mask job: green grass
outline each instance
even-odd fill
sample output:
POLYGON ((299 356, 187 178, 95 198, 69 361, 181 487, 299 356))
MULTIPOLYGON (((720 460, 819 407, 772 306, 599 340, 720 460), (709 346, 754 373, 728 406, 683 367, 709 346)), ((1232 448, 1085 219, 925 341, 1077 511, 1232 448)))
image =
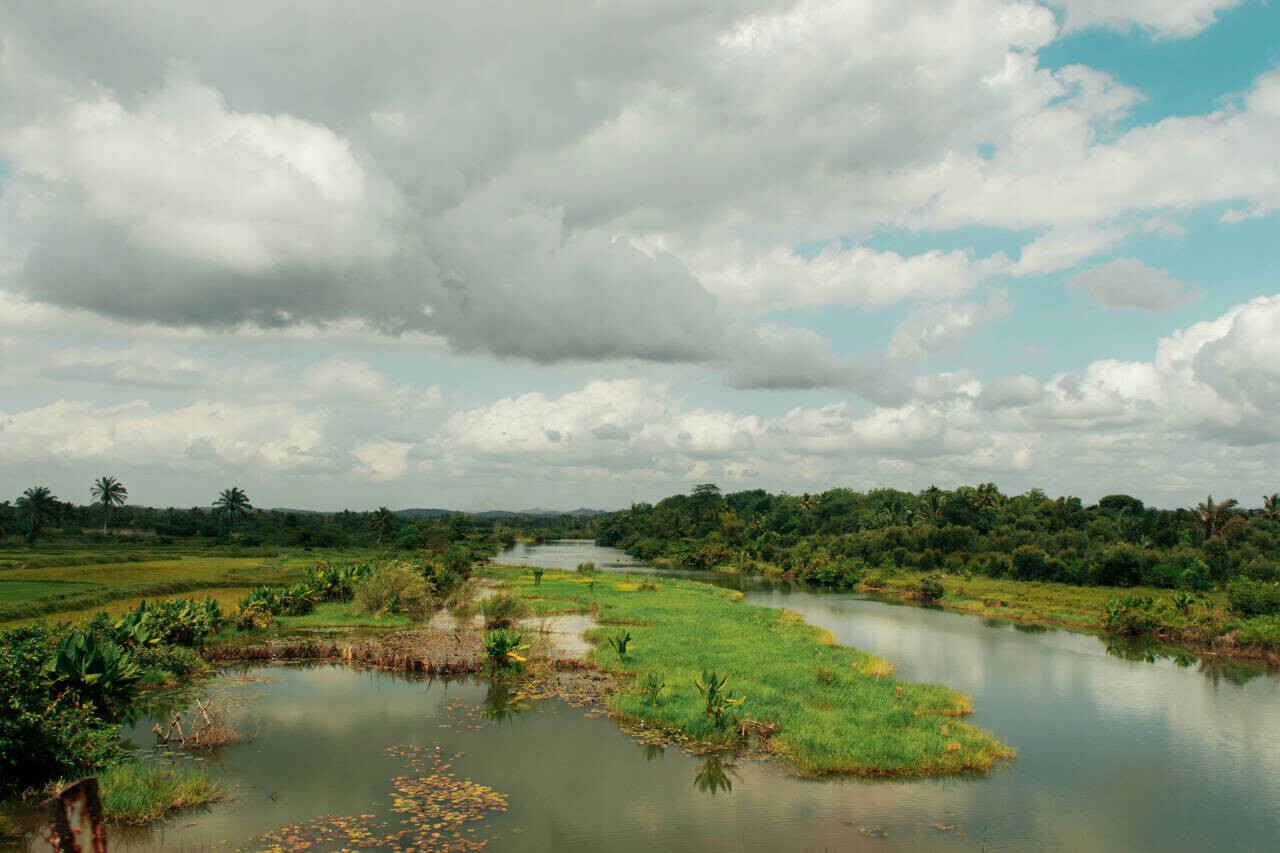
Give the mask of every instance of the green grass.
MULTIPOLYGON (((595 579, 595 601, 600 621, 625 624, 633 636, 627 659, 620 663, 603 639, 619 629, 609 625, 588 635, 600 642, 590 657, 599 667, 637 675, 636 686, 653 673, 667 682, 657 707, 630 685, 611 696, 610 705, 617 714, 679 731, 702 741, 732 741, 732 730, 716 730, 693 683, 708 669, 727 676, 732 695, 746 699, 735 711, 740 717, 779 727, 764 747, 789 760, 802 775, 846 774, 902 778, 988 771, 1013 751, 985 732, 955 718, 972 710, 969 698, 942 686, 902 682, 891 677, 889 663, 863 651, 835 644, 829 633, 803 622, 797 614, 743 603, 740 594, 694 582, 662 579, 656 591, 638 589, 637 584, 619 576, 601 575, 595 579)), ((549 570, 537 588, 525 569, 487 569, 529 598, 533 610, 544 613, 592 609, 592 594, 583 575, 549 570)))
POLYGON ((98 776, 104 814, 108 822, 116 824, 141 825, 160 820, 173 811, 207 806, 221 797, 217 785, 204 770, 192 768, 156 768, 134 760, 105 769, 98 776))
POLYGON ((350 612, 351 604, 339 602, 325 602, 317 605, 311 614, 300 616, 277 616, 274 623, 284 629, 335 627, 378 627, 393 628, 410 624, 414 620, 402 615, 385 614, 380 617, 369 614, 358 614, 350 612))
POLYGON ((228 588, 245 588, 264 583, 286 583, 301 575, 301 569, 284 565, 285 560, 256 557, 170 557, 166 559, 112 562, 85 562, 63 565, 13 568, 0 571, 0 624, 29 620, 43 616, 69 616, 80 611, 96 611, 113 602, 172 596, 228 588))
MULTIPOLYGON (((1171 599, 1174 591, 1145 587, 1126 588, 1100 587, 988 578, 980 575, 967 579, 959 575, 951 575, 944 578, 945 595, 939 603, 944 607, 994 617, 1051 622, 1082 628, 1099 629, 1099 617, 1112 597, 1129 595, 1171 599)), ((925 575, 915 572, 905 572, 885 580, 882 589, 895 595, 907 595, 912 585, 925 575)), ((1215 592, 1201 595, 1213 607, 1225 607, 1225 593, 1215 592)))
POLYGON ((0 603, 13 604, 55 598, 64 598, 87 590, 100 589, 99 585, 80 581, 44 580, 10 580, 0 579, 0 603))

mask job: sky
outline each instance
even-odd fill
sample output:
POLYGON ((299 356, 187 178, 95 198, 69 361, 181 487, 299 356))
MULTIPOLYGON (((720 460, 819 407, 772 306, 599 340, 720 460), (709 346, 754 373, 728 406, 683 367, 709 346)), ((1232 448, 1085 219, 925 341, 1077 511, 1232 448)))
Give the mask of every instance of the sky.
POLYGON ((1034 487, 1086 500, 1121 492, 1167 508, 1230 495, 1253 507, 1280 485, 1280 5, 1254 0, 912 0, 517 3, 47 2, 0 0, 0 501, 42 484, 64 500, 87 504, 93 478, 116 475, 137 505, 204 505, 235 484, 259 507, 619 508, 714 482, 727 491, 953 487, 992 480, 1011 495, 1034 487))

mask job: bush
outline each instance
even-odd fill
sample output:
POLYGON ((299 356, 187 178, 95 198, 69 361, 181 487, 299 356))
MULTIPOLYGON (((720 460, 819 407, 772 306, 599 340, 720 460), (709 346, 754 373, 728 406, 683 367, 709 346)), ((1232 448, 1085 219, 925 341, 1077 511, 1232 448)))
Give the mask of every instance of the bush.
POLYGON ((1230 610, 1244 616, 1271 615, 1280 614, 1280 586, 1238 578, 1228 585, 1228 605, 1230 610))
POLYGON ((914 596, 924 602, 935 602, 943 598, 946 592, 940 575, 930 575, 919 580, 914 586, 914 596))
POLYGON ((141 670, 166 672, 178 677, 202 670, 205 666, 198 653, 192 649, 179 646, 156 645, 139 648, 134 655, 134 661, 141 670))
POLYGON ((486 630, 501 629, 508 628, 525 615, 526 609, 525 603, 521 597, 513 591, 504 589, 498 589, 490 596, 481 601, 480 608, 484 618, 484 626, 486 630))
POLYGON ((514 669, 518 671, 524 668, 525 658, 518 653, 528 648, 523 632, 500 628, 482 635, 486 656, 493 671, 514 669))
POLYGON ((1149 633, 1158 623, 1158 619, 1154 611, 1155 601, 1152 597, 1125 596, 1127 597, 1113 597, 1109 602, 1102 616, 1102 622, 1107 631, 1114 634, 1134 636, 1149 633))
POLYGON ((416 620, 424 618, 434 606, 434 590, 429 582, 404 563, 385 563, 375 568, 355 589, 352 610, 357 613, 365 613, 378 617, 387 614, 400 614, 416 620))
POLYGON ((38 788, 50 779, 106 766, 121 754, 117 728, 99 716, 90 704, 78 702, 72 693, 56 691, 52 668, 60 638, 45 626, 39 625, 13 630, 0 635, 0 730, 0 794, 13 794, 30 787, 38 788))

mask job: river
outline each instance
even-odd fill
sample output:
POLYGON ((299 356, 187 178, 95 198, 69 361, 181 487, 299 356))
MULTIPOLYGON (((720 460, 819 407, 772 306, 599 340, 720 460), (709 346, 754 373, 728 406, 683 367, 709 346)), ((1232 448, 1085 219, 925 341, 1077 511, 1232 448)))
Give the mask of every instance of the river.
MULTIPOLYGON (((337 666, 276 666, 228 671, 216 683, 234 726, 249 738, 210 755, 205 762, 232 794, 227 801, 148 830, 112 833, 112 850, 275 849, 263 834, 291 825, 331 840, 309 849, 334 850, 403 829, 408 812, 449 815, 452 806, 426 807, 392 782, 426 759, 448 766, 431 772, 461 800, 484 800, 467 781, 505 795, 506 810, 493 810, 418 838, 420 849, 449 849, 450 832, 495 851, 966 850, 1142 851, 1275 850, 1280 836, 1280 705, 1276 678, 1258 669, 1122 659, 1092 635, 995 621, 759 578, 692 572, 671 572, 742 590, 751 603, 786 608, 835 633, 838 639, 892 660, 901 678, 942 683, 975 698, 974 721, 1017 749, 1020 757, 989 777, 898 782, 800 781, 765 763, 644 746, 609 721, 555 699, 523 700, 480 678, 421 679, 337 666)), ((514 548, 498 560, 572 569, 588 559, 607 571, 657 572, 615 550, 569 541, 514 548)), ((124 732, 139 746, 153 741, 146 717, 124 732)))

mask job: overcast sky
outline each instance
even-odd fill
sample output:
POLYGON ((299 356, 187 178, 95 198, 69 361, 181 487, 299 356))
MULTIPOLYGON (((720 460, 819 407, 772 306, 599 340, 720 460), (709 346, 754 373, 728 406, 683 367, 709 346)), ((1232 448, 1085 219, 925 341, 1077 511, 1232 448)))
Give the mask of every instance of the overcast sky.
POLYGON ((993 480, 1011 494, 1036 486, 1086 499, 1123 491, 1163 507, 1234 495, 1251 507, 1280 486, 1280 5, 1250 0, 989 0, 520 3, 35 2, 0 0, 0 500, 38 483, 85 504, 91 479, 111 473, 140 505, 208 505, 220 489, 239 484, 259 507, 615 508, 714 481, 726 490, 953 486, 993 480))

